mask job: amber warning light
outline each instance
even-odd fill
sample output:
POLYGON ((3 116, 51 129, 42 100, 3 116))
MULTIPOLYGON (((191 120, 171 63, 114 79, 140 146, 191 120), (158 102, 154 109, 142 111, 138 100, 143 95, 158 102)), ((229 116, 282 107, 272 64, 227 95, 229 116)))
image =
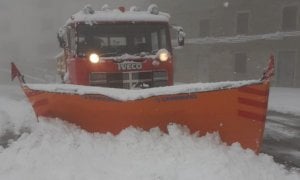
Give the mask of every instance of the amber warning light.
POLYGON ((125 7, 124 6, 120 6, 118 9, 122 12, 124 13, 125 11, 125 7))

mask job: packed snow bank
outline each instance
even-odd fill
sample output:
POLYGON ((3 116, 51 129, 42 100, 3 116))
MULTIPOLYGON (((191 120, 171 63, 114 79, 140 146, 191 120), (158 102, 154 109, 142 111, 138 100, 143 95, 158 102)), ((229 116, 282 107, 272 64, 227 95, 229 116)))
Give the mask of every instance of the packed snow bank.
POLYGON ((292 114, 300 116, 300 88, 288 88, 272 87, 270 91, 269 106, 269 110, 278 112, 283 113, 292 114))
POLYGON ((111 88, 98 87, 82 86, 78 85, 62 84, 26 84, 30 89, 52 92, 63 93, 80 94, 78 95, 87 94, 100 94, 119 100, 123 101, 140 99, 147 98, 152 96, 167 95, 173 94, 188 93, 210 91, 222 89, 226 89, 239 87, 251 84, 262 83, 258 80, 248 80, 246 81, 233 81, 210 83, 200 83, 184 84, 165 87, 132 90, 111 88))
POLYGON ((120 179, 141 180, 159 180, 177 179, 187 180, 198 179, 249 180, 257 179, 262 180, 266 179, 279 180, 300 180, 300 174, 295 171, 285 170, 283 166, 275 163, 270 156, 263 154, 257 155, 249 150, 244 150, 237 144, 227 146, 221 142, 217 134, 208 134, 203 137, 199 137, 195 134, 191 135, 186 128, 175 125, 168 125, 169 134, 164 134, 158 129, 153 129, 149 132, 133 128, 128 128, 116 136, 109 134, 94 134, 88 133, 75 126, 56 119, 41 119, 37 122, 28 102, 20 98, 21 96, 8 88, 7 92, 3 94, 6 90, 0 91, 0 125, 7 130, 13 130, 21 136, 16 140, 10 141, 7 148, 0 148, 0 179, 12 180, 21 179, 28 179, 35 180, 46 179, 66 180, 87 179, 91 180, 95 179, 116 180, 120 179), (25 127, 28 131, 19 131, 25 127))

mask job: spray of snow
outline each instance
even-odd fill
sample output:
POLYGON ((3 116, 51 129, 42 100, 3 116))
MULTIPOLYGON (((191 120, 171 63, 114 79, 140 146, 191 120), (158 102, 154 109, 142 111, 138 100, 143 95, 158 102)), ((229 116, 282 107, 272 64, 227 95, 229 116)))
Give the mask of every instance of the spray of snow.
POLYGON ((139 179, 228 179, 246 179, 253 180, 253 179, 294 180, 299 179, 300 175, 295 172, 285 170, 283 166, 276 164, 270 156, 262 154, 258 156, 250 150, 244 150, 237 144, 230 146, 225 146, 220 140, 218 134, 209 134, 204 137, 200 138, 195 134, 191 135, 185 128, 175 125, 168 126, 169 134, 164 134, 158 129, 153 129, 149 132, 145 132, 139 129, 129 128, 123 131, 117 136, 113 136, 109 134, 90 134, 74 126, 55 119, 42 120, 36 124, 31 133, 25 133, 16 141, 12 142, 8 148, 2 150, 0 157, 1 162, 7 162, 0 164, 0 179, 62 179, 66 180, 70 179, 74 180, 79 179, 128 179, 132 180, 139 179))

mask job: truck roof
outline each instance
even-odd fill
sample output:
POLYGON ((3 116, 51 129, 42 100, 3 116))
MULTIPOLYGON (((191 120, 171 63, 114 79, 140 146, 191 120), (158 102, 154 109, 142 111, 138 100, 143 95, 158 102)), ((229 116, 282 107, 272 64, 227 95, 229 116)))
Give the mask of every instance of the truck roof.
POLYGON ((139 11, 135 8, 133 7, 128 11, 123 11, 119 9, 105 9, 105 8, 99 11, 94 11, 90 6, 86 6, 81 10, 75 14, 71 16, 66 23, 66 25, 78 22, 83 22, 87 24, 91 24, 105 22, 169 22, 170 17, 169 14, 157 11, 156 13, 152 13, 150 8, 149 6, 148 11, 139 11))

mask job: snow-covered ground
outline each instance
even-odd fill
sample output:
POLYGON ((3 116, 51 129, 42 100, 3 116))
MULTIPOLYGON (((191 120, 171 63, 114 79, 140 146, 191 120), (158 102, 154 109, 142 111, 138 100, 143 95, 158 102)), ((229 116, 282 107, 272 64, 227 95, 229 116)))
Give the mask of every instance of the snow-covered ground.
POLYGON ((300 116, 300 88, 287 88, 273 87, 272 89, 271 87, 269 102, 269 110, 278 112, 283 113, 291 114, 295 115, 300 116))
MULTIPOLYGON (((300 180, 300 174, 295 170, 286 170, 283 165, 275 163, 270 155, 263 154, 256 155, 251 150, 244 150, 237 144, 228 147, 220 141, 217 134, 209 134, 203 137, 189 134, 185 128, 174 125, 169 125, 169 134, 165 134, 157 129, 152 129, 149 133, 138 129, 129 128, 116 136, 109 134, 92 134, 84 131, 75 126, 56 119, 39 119, 38 123, 28 103, 17 86, 0 86, 0 138, 0 144, 6 134, 13 134, 8 145, 3 143, 0 147, 0 179, 10 180, 26 179, 35 180, 46 179, 68 180, 95 179, 116 180, 121 179, 158 180, 181 179, 185 180, 194 179, 237 179, 262 180, 266 179, 279 180, 300 180)), ((277 88, 272 88, 269 107, 273 110, 281 110, 275 106, 280 102, 284 104, 284 99, 288 104, 286 93, 295 92, 295 98, 299 90, 292 90, 277 88)), ((297 103, 292 105, 284 107, 293 107, 294 112, 298 112, 294 106, 299 107, 297 103)), ((284 110, 291 113, 290 109, 284 110)))

